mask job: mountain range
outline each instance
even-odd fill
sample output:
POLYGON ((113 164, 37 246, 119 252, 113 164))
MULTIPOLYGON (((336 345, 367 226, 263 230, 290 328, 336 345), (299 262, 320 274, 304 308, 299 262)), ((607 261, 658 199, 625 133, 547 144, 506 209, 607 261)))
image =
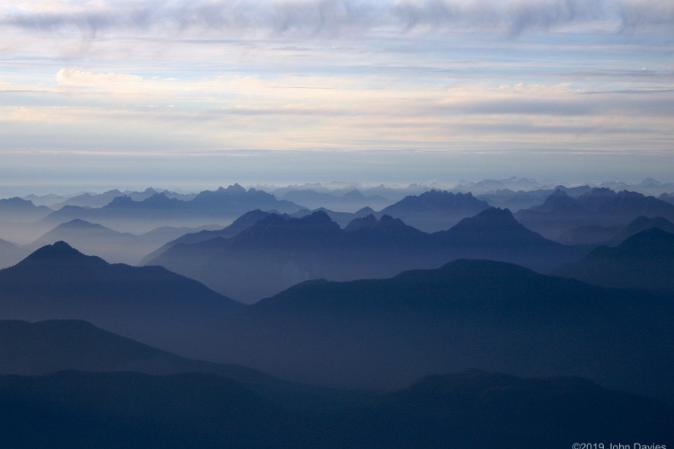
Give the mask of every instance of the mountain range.
POLYGON ((594 284, 613 287, 668 291, 674 294, 674 234, 662 230, 658 228, 650 228, 629 237, 617 246, 613 247, 603 246, 595 249, 578 262, 572 263, 560 270, 560 274, 594 284))
POLYGON ((620 227, 641 216, 650 217, 661 217, 674 221, 674 205, 668 203, 659 199, 634 192, 625 191, 617 192, 604 188, 595 188, 590 191, 576 198, 572 197, 562 190, 556 190, 542 205, 519 211, 516 215, 518 220, 527 227, 551 239, 559 239, 565 232, 583 226, 620 227))
POLYGON ((501 189, 479 194, 476 197, 481 200, 488 202, 493 207, 507 208, 515 212, 533 207, 538 206, 544 203, 548 197, 556 191, 560 190, 572 197, 577 197, 592 190, 592 188, 586 185, 571 187, 560 186, 553 188, 546 188, 530 190, 519 190, 501 189))
POLYGON ((388 199, 380 195, 365 195, 360 191, 355 189, 342 192, 338 191, 324 191, 308 189, 286 189, 278 192, 280 198, 312 209, 323 208, 346 212, 355 211, 367 207, 378 209, 385 207, 391 203, 388 199))
POLYGON ((68 222, 62 223, 40 237, 27 247, 32 251, 46 245, 61 241, 65 241, 86 253, 99 255, 107 261, 118 263, 136 264, 149 253, 157 249, 164 244, 181 236, 195 231, 195 228, 161 227, 140 235, 115 231, 102 225, 88 222, 79 218, 68 222))
POLYGON ((201 226, 207 223, 226 223, 251 210, 258 209, 286 212, 296 212, 302 208, 290 202, 278 200, 272 195, 259 190, 246 189, 236 184, 213 191, 203 191, 188 200, 183 200, 172 197, 165 193, 157 193, 142 200, 137 201, 128 196, 118 196, 105 206, 98 208, 90 208, 75 206, 66 206, 46 217, 45 221, 53 225, 75 219, 80 219, 99 223, 120 230, 135 232, 147 231, 159 226, 201 226))
POLYGON ((490 207, 488 203, 476 198, 470 193, 455 193, 437 190, 432 190, 415 196, 408 196, 397 202, 381 210, 379 215, 389 215, 393 217, 402 219, 406 223, 418 229, 428 232, 433 232, 447 229, 464 218, 472 216, 490 207))
POLYGON ((49 208, 45 206, 36 206, 31 202, 18 197, 12 197, 14 198, 0 199, 0 222, 28 222, 40 219, 45 217, 53 211, 49 208))
MULTIPOLYGON (((141 268, 109 264, 59 243, 39 250, 14 267, 0 271, 0 319, 42 320, 47 319, 82 319, 116 333, 192 358, 245 366, 293 381, 353 388, 398 388, 428 374, 476 368, 525 376, 582 376, 609 387, 674 401, 671 379, 674 374, 674 301, 657 293, 595 287, 581 282, 538 274, 525 268, 501 262, 462 260, 450 263, 438 269, 410 271, 388 279, 335 282, 316 280, 302 283, 248 307, 227 299, 198 283, 154 266, 141 268)), ((319 223, 305 223, 304 231, 316 225, 317 237, 326 228, 319 223)), ((268 235, 256 234, 261 244, 268 245, 268 235)), ((377 226, 399 226, 386 222, 377 226)))
POLYGON ((50 320, 31 323, 17 320, 0 320, 0 375, 44 375, 62 371, 82 371, 97 372, 130 371, 157 375, 195 372, 212 373, 248 384, 274 381, 272 377, 250 369, 234 365, 225 365, 193 360, 151 347, 139 342, 101 329, 85 321, 73 320, 50 320))
POLYGON ((486 258, 517 263, 539 269, 550 269, 571 261, 583 254, 580 250, 549 241, 521 226, 508 210, 486 209, 474 217, 464 219, 449 230, 430 234, 418 230, 395 218, 385 215, 378 218, 372 215, 355 219, 343 229, 323 212, 318 212, 299 218, 274 214, 266 216, 256 213, 253 218, 244 216, 234 235, 228 227, 219 233, 200 234, 167 244, 160 253, 145 259, 146 264, 163 266, 173 271, 201 281, 218 292, 244 302, 249 302, 274 294, 299 282, 319 278, 342 280, 391 276, 408 269, 437 267, 450 260, 460 258, 486 258))

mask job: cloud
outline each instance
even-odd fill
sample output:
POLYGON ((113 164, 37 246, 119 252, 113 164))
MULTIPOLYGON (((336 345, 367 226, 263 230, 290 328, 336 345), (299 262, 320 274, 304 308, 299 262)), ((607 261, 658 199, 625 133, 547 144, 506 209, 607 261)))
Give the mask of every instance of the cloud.
POLYGON ((674 28, 674 3, 666 0, 365 0, 178 0, 163 2, 152 0, 136 1, 109 0, 94 2, 60 2, 51 8, 0 8, 0 25, 41 32, 77 32, 93 38, 102 32, 132 32, 143 34, 181 32, 225 36, 260 33, 279 36, 336 36, 409 32, 462 31, 503 32, 514 35, 529 31, 558 29, 573 31, 604 29, 616 32, 628 30, 632 32, 664 30, 670 34, 674 28))

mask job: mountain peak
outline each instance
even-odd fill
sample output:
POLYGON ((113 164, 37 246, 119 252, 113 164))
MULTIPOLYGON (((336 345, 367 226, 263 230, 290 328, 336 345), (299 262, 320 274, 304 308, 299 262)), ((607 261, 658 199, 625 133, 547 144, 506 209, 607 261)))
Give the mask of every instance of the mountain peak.
POLYGON ((661 229, 653 227, 640 232, 628 238, 616 248, 625 249, 636 249, 640 251, 660 251, 663 249, 663 245, 667 245, 669 248, 674 247, 674 235, 671 234, 661 229))
POLYGON ((454 231, 464 231, 487 230, 492 229, 501 231, 505 229, 520 228, 524 227, 514 218, 512 213, 509 209, 493 208, 494 207, 483 210, 474 216, 463 219, 451 229, 454 231))
POLYGON ((235 184, 230 185, 225 188, 221 186, 218 190, 219 192, 236 193, 245 193, 246 189, 238 183, 233 183, 235 184))
POLYGON ((28 256, 24 261, 47 261, 70 260, 82 258, 86 258, 87 257, 64 241, 58 241, 52 244, 44 246, 38 249, 28 256))
POLYGON ((356 218, 351 221, 344 229, 345 231, 350 232, 359 230, 364 229, 371 229, 377 225, 378 221, 374 215, 370 214, 363 217, 356 218))
POLYGON ((66 229, 106 229, 104 226, 81 219, 78 218, 61 224, 57 228, 66 229))

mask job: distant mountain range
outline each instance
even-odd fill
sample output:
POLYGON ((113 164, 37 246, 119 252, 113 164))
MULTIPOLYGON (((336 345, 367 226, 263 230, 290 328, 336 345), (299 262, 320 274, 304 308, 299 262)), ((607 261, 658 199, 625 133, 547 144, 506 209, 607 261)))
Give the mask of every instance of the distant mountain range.
POLYGON ((592 190, 588 185, 573 187, 558 186, 555 188, 547 188, 531 190, 519 190, 501 189, 479 194, 476 197, 481 200, 488 202, 493 207, 507 208, 515 212, 537 206, 543 204, 549 196, 559 189, 571 197, 577 197, 592 190))
POLYGON ((634 288, 674 292, 674 234, 655 228, 651 228, 631 236, 615 247, 604 246, 595 249, 580 261, 570 264, 561 270, 560 274, 595 284, 613 287, 626 288, 634 288))
POLYGON ((343 192, 330 192, 307 189, 289 189, 281 192, 279 198, 313 209, 323 208, 346 212, 358 210, 367 207, 378 209, 385 207, 392 202, 385 197, 378 195, 365 195, 360 191, 355 189, 343 192))
POLYGON ((53 210, 45 206, 35 206, 32 202, 16 197, 5 199, 0 199, 0 222, 29 222, 41 219, 53 212, 53 210))
POLYGON ((106 206, 116 198, 126 196, 137 202, 143 201, 157 194, 163 194, 170 198, 185 200, 190 200, 196 195, 192 194, 182 194, 166 190, 158 190, 150 187, 142 191, 122 191, 118 189, 111 190, 100 193, 83 193, 69 198, 53 205, 54 208, 61 208, 65 206, 73 206, 89 208, 98 208, 106 206))
POLYGON ((623 226, 640 216, 651 217, 661 217, 674 221, 674 205, 653 197, 645 196, 639 193, 626 191, 617 192, 607 189, 594 189, 574 199, 562 190, 555 191, 542 205, 519 211, 516 215, 518 220, 529 228, 549 238, 558 239, 567 231, 584 226, 595 226, 608 227, 623 226))
POLYGON ((472 216, 490 207, 488 203, 476 198, 471 193, 459 193, 437 190, 432 190, 416 195, 409 195, 377 212, 373 207, 367 206, 352 212, 335 211, 325 207, 318 207, 312 210, 305 209, 292 214, 293 217, 301 218, 316 212, 323 212, 339 225, 343 227, 355 219, 373 215, 378 218, 386 215, 401 219, 407 224, 425 232, 434 232, 447 229, 457 223, 464 218, 472 216))
POLYGON ((233 234, 228 227, 219 234, 207 234, 220 238, 205 239, 206 235, 200 234, 167 244, 160 252, 144 261, 149 265, 160 265, 178 273, 197 279, 219 292, 245 302, 249 302, 274 294, 299 282, 319 278, 342 280, 391 276, 408 269, 436 267, 450 260, 460 258, 484 258, 514 262, 541 269, 549 269, 578 258, 583 252, 547 240, 519 225, 508 210, 488 209, 473 217, 468 218, 446 231, 428 234, 407 225, 402 221, 386 215, 377 218, 372 215, 356 219, 342 229, 323 212, 318 212, 299 218, 272 214, 265 217, 258 213, 253 220, 246 218, 233 234))
POLYGON ((81 219, 98 223, 118 229, 138 231, 142 229, 147 230, 161 225, 196 226, 214 222, 220 223, 230 221, 251 210, 258 209, 283 212, 295 212, 302 208, 290 202, 278 200, 272 195, 255 189, 246 189, 236 184, 225 188, 221 188, 215 191, 203 191, 189 200, 183 200, 172 197, 164 193, 157 193, 142 200, 137 201, 128 196, 118 196, 102 208, 90 208, 75 206, 67 206, 51 214, 45 219, 47 223, 57 224, 75 219, 81 219))
POLYGON ((589 245, 593 246, 604 245, 614 246, 619 244, 628 238, 644 230, 655 228, 661 229, 667 232, 674 233, 674 223, 662 217, 650 217, 640 216, 624 226, 582 226, 565 232, 559 237, 560 242, 570 245, 589 245))
POLYGON ((380 214, 402 219, 406 223, 423 231, 430 232, 445 230, 457 223, 464 218, 472 216, 490 207, 488 203, 478 199, 469 193, 455 193, 436 190, 432 190, 416 196, 409 196, 381 210, 380 214))
POLYGON ((642 217, 637 218, 621 229, 609 240, 609 245, 614 246, 620 244, 630 237, 648 229, 656 228, 674 235, 674 223, 662 217, 642 217))
POLYGON ((166 376, 151 376, 135 373, 97 373, 67 372, 37 377, 0 376, 0 432, 5 446, 20 449, 94 448, 157 449, 289 449, 301 447, 320 449, 362 448, 367 449, 433 449, 445 446, 450 441, 458 447, 519 449, 526 446, 550 449, 566 449, 580 437, 589 441, 619 440, 669 443, 673 437, 671 422, 674 417, 672 409, 658 402, 608 390, 580 379, 526 379, 474 371, 467 373, 429 377, 399 392, 383 395, 370 405, 325 409, 317 408, 297 413, 260 397, 236 382, 216 376, 195 373, 166 376))

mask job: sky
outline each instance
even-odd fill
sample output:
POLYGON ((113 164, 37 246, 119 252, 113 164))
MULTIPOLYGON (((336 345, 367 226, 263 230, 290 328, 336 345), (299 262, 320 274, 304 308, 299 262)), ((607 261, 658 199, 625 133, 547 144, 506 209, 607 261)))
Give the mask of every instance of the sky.
POLYGON ((17 0, 0 2, 0 188, 52 189, 59 187, 210 186, 233 181, 273 183, 331 181, 360 182, 420 182, 514 176, 560 181, 657 178, 674 181, 674 0, 167 0, 17 0))

